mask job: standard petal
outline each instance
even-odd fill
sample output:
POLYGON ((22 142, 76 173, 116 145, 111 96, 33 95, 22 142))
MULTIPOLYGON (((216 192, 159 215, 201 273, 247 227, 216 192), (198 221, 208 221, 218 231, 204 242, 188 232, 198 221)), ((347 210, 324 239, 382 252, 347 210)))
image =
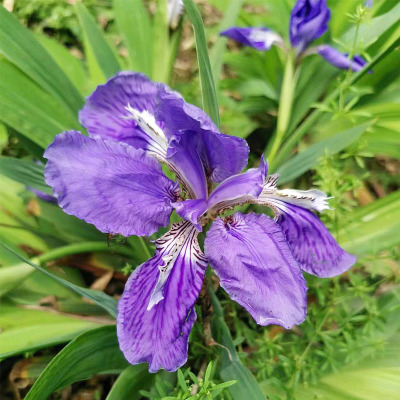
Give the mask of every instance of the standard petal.
POLYGON ((244 173, 232 176, 220 183, 210 196, 207 202, 209 209, 214 209, 215 212, 219 212, 224 209, 230 207, 243 203, 258 197, 262 190, 266 175, 267 175, 268 167, 262 156, 259 167, 250 169, 244 173))
POLYGON ((166 161, 171 169, 175 172, 177 178, 182 184, 184 188, 188 193, 191 198, 207 198, 207 181, 203 164, 197 150, 189 136, 183 134, 183 136, 171 139, 171 142, 166 155, 166 161))
POLYGON ((180 141, 184 135, 187 141, 186 144, 195 148, 204 166, 205 172, 212 182, 219 182, 239 172, 246 166, 249 150, 246 141, 240 138, 223 134, 218 131, 218 129, 206 113, 194 106, 185 102, 183 98, 178 93, 173 91, 167 85, 159 84, 158 88, 155 115, 156 120, 163 124, 164 128, 164 132, 169 141, 180 141))
POLYGON ((148 77, 141 73, 127 72, 121 72, 109 80, 106 84, 98 86, 96 90, 88 97, 85 105, 79 115, 81 124, 86 127, 91 136, 97 135, 107 140, 124 142, 136 148, 147 150, 161 157, 165 156, 167 142, 154 118, 154 110, 157 87, 148 77))
POLYGON ((150 372, 155 372, 161 368, 171 371, 175 371, 187 361, 188 336, 196 318, 194 307, 195 302, 199 294, 207 265, 207 261, 200 249, 197 240, 197 233, 194 227, 188 222, 183 222, 172 226, 171 230, 161 238, 156 241, 156 255, 136 269, 127 282, 124 292, 118 304, 117 329, 120 347, 128 361, 133 364, 148 362, 150 372))
POLYGON ((294 205, 280 201, 274 201, 273 205, 278 209, 277 222, 282 228, 290 248, 294 256, 304 271, 319 277, 332 277, 341 274, 350 268, 356 261, 356 257, 346 252, 341 248, 325 226, 311 211, 294 205))
POLYGON ((290 250, 280 227, 270 218, 265 215, 235 213, 230 217, 223 219, 219 218, 215 220, 207 234, 205 242, 205 253, 220 280, 221 285, 233 299, 246 308, 259 325, 277 324, 289 329, 294 325, 302 323, 306 315, 306 284, 299 267, 290 250))
POLYGON ((237 27, 233 27, 228 29, 221 32, 220 33, 221 36, 225 36, 234 40, 242 44, 256 49, 262 51, 266 51, 270 49, 274 44, 279 44, 283 43, 283 39, 279 35, 273 31, 267 28, 263 27, 249 27, 243 28, 237 27))
MULTIPOLYGON (((328 62, 332 65, 338 68, 342 69, 346 69, 346 70, 350 68, 352 71, 357 72, 364 68, 366 62, 361 56, 355 55, 351 61, 347 54, 342 53, 334 48, 328 45, 322 45, 316 47, 316 52, 320 55, 328 62)), ((369 71, 370 74, 373 71, 369 71)))
POLYGON ((153 157, 149 157, 143 150, 136 149, 123 143, 104 141, 100 138, 89 138, 75 131, 69 131, 56 136, 53 142, 46 150, 44 157, 48 159, 45 170, 45 179, 47 184, 51 186, 60 206, 68 213, 95 225, 101 232, 118 233, 125 236, 136 235, 149 235, 157 231, 159 227, 168 225, 170 215, 172 211, 171 202, 177 201, 178 189, 176 184, 164 175, 158 162, 153 157))
POLYGON ((292 11, 290 21, 290 39, 293 47, 296 47, 299 53, 305 50, 308 45, 326 32, 328 22, 330 18, 330 11, 326 4, 326 0, 297 0, 297 1, 292 11))

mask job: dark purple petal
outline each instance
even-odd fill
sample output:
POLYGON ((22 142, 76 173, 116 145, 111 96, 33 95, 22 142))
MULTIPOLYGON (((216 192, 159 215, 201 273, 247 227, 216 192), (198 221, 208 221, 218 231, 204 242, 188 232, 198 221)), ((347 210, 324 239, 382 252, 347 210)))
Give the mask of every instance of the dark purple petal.
POLYGON ((80 112, 80 121, 87 129, 91 137, 97 135, 107 140, 124 142, 134 147, 152 151, 156 153, 160 152, 165 154, 165 140, 154 135, 149 134, 137 121, 137 116, 150 120, 153 125, 157 125, 153 118, 157 87, 148 77, 141 73, 127 72, 121 72, 109 80, 106 84, 98 86, 96 90, 88 97, 84 107, 80 112))
POLYGON ((177 185, 164 175, 160 166, 156 159, 147 155, 143 150, 134 148, 123 143, 104 141, 100 138, 89 138, 75 131, 69 131, 56 136, 53 142, 46 150, 44 157, 48 159, 45 170, 45 179, 47 184, 53 188, 53 192, 64 211, 96 226, 100 231, 121 234, 125 236, 134 235, 149 235, 157 231, 160 226, 167 226, 172 209, 171 202, 176 201, 178 193, 177 185))
MULTIPOLYGON (((364 68, 366 61, 360 56, 356 55, 353 57, 353 61, 351 61, 347 54, 342 53, 334 48, 328 45, 321 45, 316 48, 319 55, 320 55, 328 62, 334 66, 341 69, 347 69, 351 68, 352 71, 357 72, 364 68)), ((373 71, 369 71, 370 74, 373 71)))
POLYGON ((214 208, 216 211, 242 203, 243 203, 258 197, 262 190, 265 178, 268 170, 268 166, 265 162, 262 156, 258 169, 254 168, 250 169, 244 173, 232 176, 220 183, 210 196, 207 203, 209 209, 214 208))
POLYGON ((270 218, 265 215, 235 213, 230 217, 223 219, 219 218, 215 220, 207 234, 205 242, 205 253, 220 280, 221 285, 233 299, 246 308, 259 325, 278 324, 288 329, 295 325, 303 322, 306 315, 306 284, 299 267, 290 250, 280 227, 270 218))
POLYGON ((290 39, 293 47, 297 48, 299 53, 305 50, 308 45, 326 32, 328 23, 330 16, 330 11, 326 4, 326 0, 297 0, 297 1, 292 11, 290 21, 290 39))
POLYGON ((301 207, 279 201, 275 201, 274 205, 278 208, 279 212, 277 219, 277 223, 281 226, 292 253, 304 271, 319 277, 332 277, 341 274, 350 268, 356 261, 356 257, 346 252, 338 245, 336 241, 321 221, 310 211, 301 207))
POLYGON ((271 30, 267 28, 263 27, 251 27, 243 28, 237 27, 233 27, 221 32, 220 31, 220 35, 233 39, 242 44, 256 49, 260 51, 266 51, 270 49, 275 43, 283 42, 283 40, 278 34, 271 30))
POLYGON ((195 302, 199 294, 207 265, 207 261, 198 246, 196 229, 188 222, 172 225, 171 230, 161 238, 156 241, 156 255, 136 269, 127 282, 124 292, 118 304, 117 331, 120 347, 128 361, 132 364, 148 362, 150 372, 155 372, 161 368, 171 371, 175 371, 187 361, 188 336, 196 318, 194 307, 195 302))
POLYGON ((206 172, 212 182, 220 182, 228 177, 241 171, 247 163, 249 149, 246 141, 240 138, 226 135, 219 132, 217 128, 208 115, 198 108, 185 102, 183 98, 178 94, 165 85, 159 84, 158 87, 157 100, 155 114, 156 120, 163 124, 165 134, 169 141, 180 141, 184 135, 187 138, 185 144, 194 148, 200 157, 206 172))

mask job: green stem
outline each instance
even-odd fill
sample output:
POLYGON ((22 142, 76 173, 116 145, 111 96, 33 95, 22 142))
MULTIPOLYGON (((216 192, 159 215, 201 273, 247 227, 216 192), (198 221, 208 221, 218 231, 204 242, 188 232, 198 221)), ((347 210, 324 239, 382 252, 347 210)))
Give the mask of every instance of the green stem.
MULTIPOLYGON (((318 108, 313 111, 297 128, 289 137, 288 139, 281 148, 273 164, 270 161, 270 170, 275 171, 277 166, 281 164, 287 158, 294 147, 308 130, 312 126, 322 113, 322 109, 318 108)), ((367 65, 359 72, 351 76, 346 86, 350 86, 354 84, 364 76, 367 72, 381 61, 397 47, 400 43, 400 39, 396 39, 388 48, 378 55, 367 65)), ((339 96, 340 92, 340 88, 337 88, 329 95, 325 99, 322 104, 328 104, 339 96)))
POLYGON ((294 61, 294 52, 289 52, 286 62, 281 92, 277 122, 277 128, 269 154, 265 154, 270 164, 273 161, 278 151, 287 129, 289 125, 296 82, 295 66, 294 61))
POLYGON ((76 243, 63 246, 57 248, 49 251, 40 255, 35 258, 39 264, 43 264, 50 261, 74 254, 78 254, 90 252, 109 251, 114 251, 125 255, 132 256, 130 249, 124 248, 114 249, 109 247, 106 242, 85 242, 83 243, 76 243))

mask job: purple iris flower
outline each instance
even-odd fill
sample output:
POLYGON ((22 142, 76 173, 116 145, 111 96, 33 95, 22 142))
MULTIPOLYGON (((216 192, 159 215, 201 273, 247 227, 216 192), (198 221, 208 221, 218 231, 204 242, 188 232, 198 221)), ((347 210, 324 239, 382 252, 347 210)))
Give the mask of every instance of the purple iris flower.
MULTIPOLYGON (((318 54, 331 64, 340 69, 351 69, 358 72, 366 62, 361 56, 357 56, 351 61, 346 54, 340 52, 329 46, 320 46, 316 48, 309 48, 309 45, 315 40, 322 36, 327 30, 330 12, 325 0, 297 0, 291 14, 289 28, 289 33, 291 46, 296 49, 297 57, 318 54), (357 62, 353 61, 357 58, 357 62)), ((285 47, 284 39, 277 33, 265 27, 232 27, 220 33, 220 35, 228 37, 246 46, 252 47, 260 51, 267 51, 274 45, 285 47)))
POLYGON ((118 305, 117 330, 120 347, 128 361, 133 364, 147 362, 152 373, 162 368, 173 372, 187 361, 189 333, 196 319, 195 303, 200 291, 208 262, 219 277, 221 285, 233 299, 246 308, 259 325, 277 324, 289 328, 304 321, 306 314, 306 283, 301 270, 322 277, 334 276, 348 269, 355 261, 355 257, 342 250, 313 212, 328 208, 326 195, 318 190, 302 191, 287 189, 280 190, 276 188, 277 175, 267 176, 268 167, 262 158, 259 167, 240 173, 247 164, 249 148, 243 139, 222 134, 202 110, 185 102, 183 98, 164 84, 154 83, 140 73, 122 72, 97 89, 89 98, 80 114, 80 120, 89 132, 89 137, 72 130, 56 136, 45 152, 46 159, 45 178, 64 211, 95 225, 100 231, 125 235, 150 235, 169 223, 170 214, 174 209, 184 219, 155 241, 156 249, 154 256, 136 269, 130 277, 118 305), (275 220, 265 215, 235 213, 227 215, 232 208, 247 202, 273 208, 275 220), (198 243, 198 234, 210 224, 203 252, 198 243), (171 169, 176 177, 176 183, 164 174, 160 162, 171 169))

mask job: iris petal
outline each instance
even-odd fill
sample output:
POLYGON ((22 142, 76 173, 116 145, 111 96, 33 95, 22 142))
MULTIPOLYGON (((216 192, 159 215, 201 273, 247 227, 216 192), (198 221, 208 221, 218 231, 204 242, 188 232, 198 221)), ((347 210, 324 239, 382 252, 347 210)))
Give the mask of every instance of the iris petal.
POLYGON ((157 125, 154 119, 155 98, 157 90, 156 84, 143 74, 131 72, 121 72, 104 84, 99 86, 87 99, 85 106, 80 112, 80 121, 87 129, 91 136, 99 136, 107 140, 124 142, 136 148, 140 148, 164 156, 166 151, 165 140, 147 132, 135 116, 140 116, 147 124, 149 120, 157 125))
POLYGON ((328 22, 330 18, 330 11, 326 4, 326 0, 297 0, 297 1, 291 13, 290 24, 290 39, 293 47, 296 47, 299 53, 305 50, 308 45, 326 32, 328 22))
MULTIPOLYGON (((364 68, 366 62, 361 56, 355 55, 351 61, 347 54, 342 53, 331 46, 327 45, 322 45, 315 48, 318 54, 324 58, 328 62, 332 65, 338 68, 343 69, 350 69, 355 72, 357 72, 364 68)), ((373 71, 369 71, 370 74, 373 71)))
POLYGON ((163 124, 165 133, 169 140, 179 141, 184 136, 187 143, 191 145, 197 152, 204 167, 205 172, 212 182, 219 182, 239 172, 246 166, 249 150, 246 141, 238 137, 230 136, 220 133, 218 129, 207 114, 197 107, 187 103, 184 100, 178 93, 173 91, 166 85, 159 84, 158 89, 155 116, 157 121, 163 124))
POLYGON ((188 222, 182 222, 173 226, 169 232, 156 241, 156 251, 155 256, 137 268, 128 280, 123 294, 118 304, 117 329, 120 347, 128 361, 133 364, 148 362, 150 372, 155 372, 161 368, 171 371, 175 371, 187 361, 188 336, 196 318, 194 307, 195 302, 199 294, 207 265, 207 261, 199 248, 197 240, 197 230, 188 222))
POLYGON ((168 225, 170 215, 172 211, 171 202, 177 201, 178 189, 176 184, 164 175, 159 164, 153 157, 149 157, 143 150, 134 148, 123 143, 105 141, 100 138, 89 138, 76 131, 69 131, 56 136, 53 142, 47 149, 44 155, 48 160, 45 170, 45 179, 47 184, 52 187, 59 204, 65 212, 93 224, 102 232, 117 233, 127 236, 134 235, 149 235, 157 231, 159 227, 168 225))
POLYGON ((341 274, 350 268, 356 261, 356 257, 348 253, 341 248, 325 226, 311 211, 288 203, 284 203, 280 201, 275 201, 274 205, 278 208, 279 212, 277 219, 277 223, 281 226, 294 256, 304 271, 319 277, 332 277, 341 274))
POLYGON ((224 220, 220 218, 215 220, 207 234, 205 242, 205 253, 219 278, 221 286, 225 289, 231 298, 246 308, 259 325, 278 324, 288 329, 304 321, 306 313, 306 284, 299 267, 290 250, 280 227, 270 218, 265 215, 235 213, 224 220))
POLYGON ((270 49, 272 45, 276 44, 283 45, 283 40, 278 34, 271 30, 267 28, 263 27, 251 27, 243 28, 237 27, 233 27, 219 33, 221 36, 225 36, 229 38, 233 39, 242 44, 256 49, 260 51, 266 51, 270 49))

